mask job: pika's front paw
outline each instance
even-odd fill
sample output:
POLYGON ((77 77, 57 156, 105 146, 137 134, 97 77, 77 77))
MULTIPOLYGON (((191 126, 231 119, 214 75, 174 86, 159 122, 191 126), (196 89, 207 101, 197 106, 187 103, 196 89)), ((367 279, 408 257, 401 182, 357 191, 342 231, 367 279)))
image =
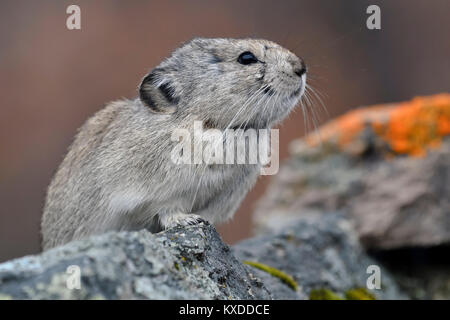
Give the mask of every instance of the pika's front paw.
POLYGON ((160 217, 160 222, 161 224, 164 229, 168 229, 172 228, 176 226, 184 226, 195 225, 200 223, 209 224, 209 222, 205 220, 200 216, 195 214, 175 213, 171 213, 173 214, 164 214, 164 215, 160 217))

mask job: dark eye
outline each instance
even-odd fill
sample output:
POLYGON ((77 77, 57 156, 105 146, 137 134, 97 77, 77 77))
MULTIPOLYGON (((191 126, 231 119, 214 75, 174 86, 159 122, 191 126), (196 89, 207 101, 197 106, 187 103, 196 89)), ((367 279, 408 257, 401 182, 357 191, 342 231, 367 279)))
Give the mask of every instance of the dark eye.
POLYGON ((254 55, 254 54, 248 51, 247 51, 240 54, 237 60, 240 64, 246 65, 258 62, 258 60, 254 55))

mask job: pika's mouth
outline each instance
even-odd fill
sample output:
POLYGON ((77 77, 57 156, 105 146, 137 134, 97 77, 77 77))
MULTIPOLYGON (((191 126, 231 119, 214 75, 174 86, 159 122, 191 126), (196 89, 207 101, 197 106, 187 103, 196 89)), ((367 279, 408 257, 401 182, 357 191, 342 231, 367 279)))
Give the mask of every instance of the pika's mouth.
MULTIPOLYGON (((265 129, 265 127, 263 127, 259 126, 252 122, 248 121, 249 122, 238 124, 236 125, 225 129, 237 130, 243 130, 245 131, 249 129, 253 129, 256 130, 261 129, 265 129)), ((211 120, 208 120, 204 122, 204 129, 214 129, 225 130, 223 129, 225 128, 219 128, 215 123, 215 122, 211 120)))
POLYGON ((231 129, 236 130, 241 130, 245 131, 249 129, 257 130, 260 129, 264 129, 266 128, 261 128, 251 123, 247 123, 249 124, 243 124, 232 127, 231 129))
MULTIPOLYGON (((304 89, 304 86, 302 82, 298 88, 293 91, 287 96, 284 97, 289 99, 297 97, 301 95, 304 89)), ((275 89, 273 89, 270 85, 263 90, 263 93, 271 97, 277 93, 275 89)))
POLYGON ((269 96, 269 97, 273 96, 276 92, 275 91, 271 86, 268 86, 264 89, 263 93, 269 96))
POLYGON ((300 85, 300 86, 297 90, 293 91, 289 97, 292 98, 293 98, 300 95, 303 89, 303 85, 300 85))
MULTIPOLYGON (((223 130, 230 129, 235 131, 237 130, 241 130, 245 131, 251 129, 256 130, 263 129, 267 129, 270 122, 275 119, 257 119, 249 120, 243 123, 237 124, 233 126, 225 128, 218 126, 216 122, 211 119, 205 120, 204 127, 206 129, 216 129, 223 130)), ((290 106, 294 100, 300 97, 304 89, 304 85, 302 82, 299 87, 291 92, 284 93, 282 95, 278 92, 271 86, 267 86, 262 92, 270 98, 275 95, 280 94, 280 95, 276 97, 275 101, 273 101, 274 105, 280 105, 281 107, 286 104, 290 106)))

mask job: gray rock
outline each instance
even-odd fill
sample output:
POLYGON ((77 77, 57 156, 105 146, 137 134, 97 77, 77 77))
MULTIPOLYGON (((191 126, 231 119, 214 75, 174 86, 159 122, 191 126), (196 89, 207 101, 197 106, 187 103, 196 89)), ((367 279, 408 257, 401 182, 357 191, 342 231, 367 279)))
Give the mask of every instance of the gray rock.
MULTIPOLYGON (((146 231, 110 233, 66 244, 38 255, 25 257, 0 264, 0 299, 273 299, 308 299, 311 289, 328 289, 340 294, 351 288, 366 287, 366 266, 377 263, 366 256, 359 243, 355 232, 347 220, 338 214, 302 217, 292 222, 291 227, 241 242, 230 250, 212 226, 201 224, 194 226, 176 228, 157 234, 152 234, 146 231), (240 262, 246 260, 263 263, 292 276, 298 285, 295 291, 278 277, 240 262), (69 289, 71 274, 67 271, 69 266, 79 266, 81 278, 81 289, 69 289)), ((386 271, 382 269, 382 289, 371 292, 379 299, 404 298, 386 271)))
MULTIPOLYGON (((344 153, 298 148, 276 176, 259 205, 254 216, 256 232, 264 232, 268 229, 279 228, 289 223, 295 216, 312 213, 324 214, 335 211, 342 211, 353 221, 360 238, 365 247, 371 249, 390 249, 414 246, 428 247, 450 243, 450 139, 446 139, 439 148, 428 153, 426 157, 416 157, 398 156, 388 161, 376 154, 355 156, 344 153)), ((301 141, 296 141, 298 147, 301 141)))
POLYGON ((377 262, 367 256, 359 243, 357 235, 350 222, 340 214, 334 213, 324 215, 304 215, 290 221, 290 226, 276 231, 272 229, 265 234, 239 243, 233 247, 233 252, 239 259, 257 262, 277 269, 289 275, 297 282, 298 286, 296 291, 284 283, 280 279, 253 267, 249 267, 256 276, 262 280, 275 299, 308 299, 312 289, 327 289, 343 296, 348 289, 365 288, 369 275, 366 268, 370 265, 378 265, 381 270, 381 290, 374 289, 369 292, 379 299, 402 299, 407 298, 400 291, 387 270, 377 262))
POLYGON ((29 256, 0 264, 0 299, 187 299, 271 299, 270 294, 261 282, 248 273, 246 268, 232 255, 228 246, 223 243, 213 227, 202 225, 176 228, 157 234, 152 234, 146 231, 134 232, 109 233, 68 244, 48 251, 36 256, 29 256), (79 266, 81 273, 81 289, 68 289, 67 282, 69 275, 66 269, 72 265, 79 266))

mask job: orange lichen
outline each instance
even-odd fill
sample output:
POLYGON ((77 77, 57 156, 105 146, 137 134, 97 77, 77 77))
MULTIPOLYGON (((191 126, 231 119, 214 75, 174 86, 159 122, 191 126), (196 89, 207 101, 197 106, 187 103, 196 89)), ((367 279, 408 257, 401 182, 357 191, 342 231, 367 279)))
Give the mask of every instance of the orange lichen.
POLYGON ((312 146, 316 146, 321 142, 335 145, 340 150, 347 150, 361 138, 365 129, 371 129, 378 139, 387 145, 390 154, 404 154, 414 156, 424 156, 428 149, 438 147, 444 136, 450 135, 450 94, 440 94, 435 96, 425 97, 418 97, 406 102, 395 104, 370 106, 352 111, 321 127, 319 131, 306 137, 305 141, 312 146))

